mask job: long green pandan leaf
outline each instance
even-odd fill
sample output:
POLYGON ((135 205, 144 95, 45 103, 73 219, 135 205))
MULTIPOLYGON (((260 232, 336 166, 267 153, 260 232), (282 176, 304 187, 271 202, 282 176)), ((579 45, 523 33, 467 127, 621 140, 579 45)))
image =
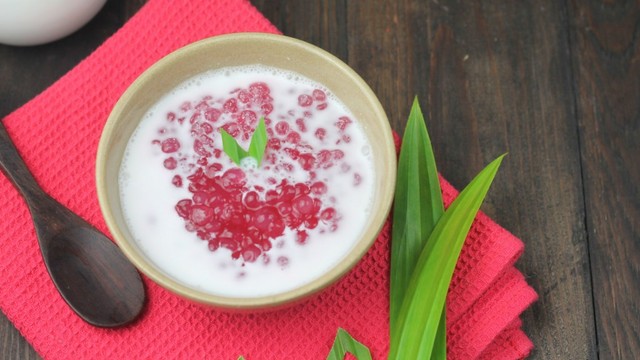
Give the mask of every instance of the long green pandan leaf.
POLYGON ((399 360, 432 358, 435 340, 452 275, 465 239, 483 200, 496 174, 504 156, 503 154, 483 169, 459 195, 439 220, 420 255, 415 270, 408 287, 395 326, 391 332, 396 334, 391 340, 389 359, 399 360))
MULTIPOLYGON (((404 133, 399 159, 394 203, 391 250, 390 297, 390 328, 394 329, 403 300, 419 256, 428 238, 444 211, 443 203, 436 165, 431 143, 417 98, 415 97, 404 133)), ((392 330, 391 337, 395 335, 392 330)))
MULTIPOLYGON (((430 139, 419 103, 416 96, 413 103, 404 134, 399 160, 394 206, 392 234, 390 299, 390 329, 394 328, 401 305, 412 274, 413 274, 418 257, 436 224, 444 212, 443 202, 436 164, 430 139)), ((446 331, 444 315, 438 333, 435 352, 438 359, 446 359, 446 331)), ((390 337, 395 337, 393 330, 390 337)))
POLYGON ((333 345, 327 358, 327 360, 343 360, 346 354, 350 353, 355 356, 359 360, 371 360, 372 358, 369 349, 364 345, 356 340, 347 332, 343 329, 339 328, 333 345))

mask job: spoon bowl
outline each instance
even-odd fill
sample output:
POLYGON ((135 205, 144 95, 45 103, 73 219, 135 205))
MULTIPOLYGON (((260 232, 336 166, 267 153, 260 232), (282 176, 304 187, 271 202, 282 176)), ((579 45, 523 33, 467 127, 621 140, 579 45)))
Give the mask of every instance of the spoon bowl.
POLYGON ((60 293, 73 310, 86 321, 96 326, 103 327, 113 327, 127 324, 136 317, 142 308, 144 297, 144 290, 141 282, 132 282, 123 281, 119 278, 131 279, 139 276, 126 259, 122 257, 119 249, 99 231, 88 227, 65 228, 51 238, 47 253, 43 253, 51 277, 58 289, 66 289, 60 293), (113 268, 119 269, 117 277, 107 275, 113 272, 113 268))
POLYGON ((142 309, 145 297, 144 288, 139 274, 114 243, 91 225, 52 198, 40 188, 24 163, 4 127, 0 122, 0 168, 24 197, 32 216, 44 263, 58 291, 70 307, 86 322, 99 327, 114 327, 128 324, 138 316, 142 309))

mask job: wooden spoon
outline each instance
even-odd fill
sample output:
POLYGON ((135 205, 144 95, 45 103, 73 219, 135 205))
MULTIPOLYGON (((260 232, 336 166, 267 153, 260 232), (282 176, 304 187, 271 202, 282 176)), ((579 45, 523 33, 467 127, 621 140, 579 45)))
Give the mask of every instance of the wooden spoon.
POLYGON ((90 324, 101 327, 114 327, 126 324, 134 320, 142 310, 145 297, 144 288, 139 274, 114 243, 88 223, 52 198, 40 188, 17 151, 3 124, 0 121, 0 168, 24 197, 31 213, 45 264, 55 285, 65 301, 80 317, 90 324))

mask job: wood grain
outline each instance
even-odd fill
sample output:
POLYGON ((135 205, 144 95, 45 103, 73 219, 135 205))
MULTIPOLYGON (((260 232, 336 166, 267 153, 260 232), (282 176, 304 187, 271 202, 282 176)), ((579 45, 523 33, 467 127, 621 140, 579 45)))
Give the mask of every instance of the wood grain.
POLYGON ((582 176, 584 184, 586 219, 590 250, 599 353, 602 359, 640 359, 640 250, 640 162, 638 158, 640 154, 640 1, 571 1, 571 14, 575 20, 571 27, 573 40, 572 53, 577 93, 577 115, 581 146, 582 176))
POLYGON ((0 320, 0 358, 8 360, 32 360, 41 359, 26 340, 21 335, 9 320, 2 313, 0 320))
POLYGON ((255 0, 251 3, 285 35, 301 39, 320 47, 345 61, 347 56, 346 15, 346 0, 306 1, 276 0, 255 0))

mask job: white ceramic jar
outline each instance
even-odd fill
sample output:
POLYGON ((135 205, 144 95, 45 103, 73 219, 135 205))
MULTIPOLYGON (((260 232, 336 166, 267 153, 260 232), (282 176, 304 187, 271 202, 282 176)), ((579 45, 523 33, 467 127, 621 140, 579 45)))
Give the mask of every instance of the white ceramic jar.
POLYGON ((91 20, 103 6, 106 0, 0 0, 0 43, 11 45, 26 46, 43 44, 57 40, 74 32, 91 20))

